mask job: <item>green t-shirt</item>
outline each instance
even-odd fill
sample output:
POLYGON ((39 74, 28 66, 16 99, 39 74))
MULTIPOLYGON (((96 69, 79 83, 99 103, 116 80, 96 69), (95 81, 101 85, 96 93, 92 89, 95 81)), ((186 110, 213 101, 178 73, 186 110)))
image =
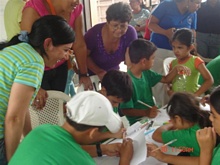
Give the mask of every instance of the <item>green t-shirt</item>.
POLYGON ((173 150, 176 149, 182 149, 182 152, 187 152, 191 155, 189 156, 199 156, 200 154, 200 149, 199 145, 197 141, 196 135, 196 131, 200 129, 199 125, 197 124, 196 123, 193 127, 186 129, 178 130, 174 130, 166 131, 162 132, 162 137, 163 143, 166 143, 172 140, 176 139, 178 140, 170 145, 172 147, 174 147, 173 150))
MULTIPOLYGON (((121 109, 136 109, 145 110, 149 108, 139 103, 138 100, 144 102, 149 105, 154 106, 155 104, 153 99, 152 88, 154 86, 159 82, 161 81, 162 77, 163 76, 151 70, 149 70, 142 72, 142 76, 141 78, 137 78, 132 74, 130 70, 128 70, 128 74, 129 74, 132 80, 133 90, 132 98, 127 102, 121 103, 120 106, 121 109)), ((140 120, 141 116, 126 116, 130 124, 131 125, 140 120)))
MULTIPOLYGON (((219 85, 220 85, 220 73, 219 75, 220 67, 220 55, 218 56, 207 64, 206 66, 207 68, 210 72, 214 80, 213 88, 214 87, 215 87, 219 85)), ((199 84, 202 84, 204 81, 203 77, 201 75, 199 78, 199 84)))
POLYGON ((213 154, 212 161, 211 165, 220 165, 220 144, 218 144, 218 145, 214 150, 213 154))
POLYGON ((95 165, 94 161, 87 152, 83 150, 79 144, 73 139, 72 135, 65 130, 61 127, 56 125, 45 124, 38 127, 31 131, 24 139, 19 146, 8 165, 95 165))

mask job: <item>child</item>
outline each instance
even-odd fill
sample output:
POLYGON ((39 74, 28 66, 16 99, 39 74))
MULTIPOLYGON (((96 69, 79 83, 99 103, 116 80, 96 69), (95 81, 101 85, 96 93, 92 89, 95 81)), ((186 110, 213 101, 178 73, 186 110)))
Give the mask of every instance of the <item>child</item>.
POLYGON ((196 137, 196 131, 206 126, 210 126, 212 124, 209 120, 209 112, 200 110, 199 106, 199 102, 196 98, 196 97, 189 93, 185 93, 177 92, 171 98, 167 106, 167 112, 171 119, 169 124, 164 125, 160 127, 153 133, 152 138, 156 141, 164 143, 166 143, 174 139, 178 140, 169 146, 175 147, 172 149, 182 149, 182 152, 187 153, 191 156, 199 156, 200 152, 199 146, 196 137))
POLYGON ((220 122, 220 87, 218 87, 211 93, 209 101, 210 102, 211 110, 210 121, 211 119, 213 128, 205 128, 201 130, 198 130, 196 135, 200 148, 200 159, 199 161, 200 165, 219 165, 220 163, 220 144, 218 144, 216 148, 213 151, 213 149, 215 146, 216 140, 216 136, 215 131, 219 136, 220 134, 220 126, 219 128, 220 122))
POLYGON ((137 39, 132 42, 129 48, 129 55, 131 64, 130 64, 128 72, 132 80, 133 87, 133 91, 132 98, 127 102, 120 104, 120 109, 121 107, 122 113, 126 116, 129 121, 131 125, 145 116, 153 118, 157 115, 157 108, 155 105, 152 94, 152 87, 159 82, 166 83, 170 83, 179 71, 183 70, 189 74, 189 70, 185 67, 181 66, 174 67, 172 71, 166 76, 163 76, 154 72, 150 69, 153 64, 155 55, 154 54, 157 48, 154 44, 144 39, 137 39), (139 103, 138 100, 139 100, 153 107, 153 108, 146 107, 146 106, 139 103))
POLYGON ((173 51, 177 59, 173 60, 170 66, 171 67, 170 69, 178 65, 182 65, 186 66, 191 69, 191 74, 190 76, 186 76, 185 85, 184 89, 178 89, 179 85, 177 76, 172 82, 172 90, 167 92, 170 96, 173 92, 180 91, 185 91, 190 92, 195 94, 195 96, 199 96, 205 92, 210 88, 213 83, 213 79, 211 75, 205 66, 204 61, 197 57, 189 53, 195 49, 193 42, 194 44, 193 33, 190 29, 183 28, 176 31, 173 36, 171 42, 173 51), (198 82, 198 80, 200 73, 204 79, 204 83, 199 87, 198 82))
MULTIPOLYGON (((112 107, 109 101, 102 95, 96 92, 92 91, 86 91, 78 94, 71 99, 67 104, 67 116, 66 121, 62 126, 45 124, 38 127, 29 133, 24 139, 19 146, 8 165, 30 164, 35 165, 44 164, 81 165, 94 165, 95 163, 93 159, 89 155, 86 151, 83 150, 79 144, 83 145, 98 142, 102 133, 100 130, 103 126, 107 127, 111 132, 116 132, 120 129, 121 125, 121 121, 119 117, 113 112, 112 107), (96 113, 98 109, 99 113, 96 113)), ((120 165, 130 164, 133 152, 132 141, 127 138, 120 147, 119 151, 120 155, 120 165)))

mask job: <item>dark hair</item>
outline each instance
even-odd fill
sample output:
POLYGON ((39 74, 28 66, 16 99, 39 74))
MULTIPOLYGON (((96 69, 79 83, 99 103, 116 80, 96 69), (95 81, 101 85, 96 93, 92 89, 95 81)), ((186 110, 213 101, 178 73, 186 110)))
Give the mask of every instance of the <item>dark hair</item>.
MULTIPOLYGON (((68 24, 62 17, 53 15, 48 15, 42 17, 35 21, 32 27, 31 31, 28 35, 28 43, 35 49, 39 50, 41 55, 46 55, 46 53, 43 45, 46 38, 51 38, 54 46, 71 43, 75 41, 74 33, 72 29, 68 24)), ((9 42, 0 44, 0 50, 1 50, 6 47, 13 45, 23 42, 18 39, 19 35, 15 35, 9 42)))
POLYGON ((106 127, 104 126, 92 126, 83 124, 77 123, 73 121, 66 116, 66 120, 68 124, 69 124, 73 127, 78 131, 85 131, 91 128, 99 128, 99 132, 100 131, 106 127))
POLYGON ((216 111, 216 112, 220 114, 220 86, 219 86, 215 88, 211 94, 209 99, 211 106, 213 106, 216 111))
POLYGON ((115 96, 119 98, 122 98, 124 102, 126 102, 130 100, 132 96, 132 83, 131 79, 127 73, 116 70, 111 70, 107 72, 103 78, 101 83, 102 85, 106 90, 108 96, 115 96))
POLYGON ((193 94, 184 92, 178 92, 174 94, 173 95, 168 103, 167 108, 167 112, 170 117, 173 118, 177 115, 189 122, 196 123, 198 123, 201 128, 203 128, 207 126, 211 126, 211 122, 209 119, 209 113, 206 111, 201 110, 199 106, 199 102, 193 94))
POLYGON ((106 18, 107 22, 109 22, 113 20, 123 22, 121 23, 129 22, 130 22, 130 21, 132 17, 132 11, 128 3, 118 2, 119 3, 115 3, 111 5, 110 5, 106 11, 106 18))
POLYGON ((194 42, 194 39, 192 30, 191 30, 187 28, 183 28, 181 29, 177 29, 174 34, 171 41, 172 42, 176 40, 178 41, 182 44, 188 46, 186 47, 190 47, 194 42))
POLYGON ((151 42, 144 39, 137 39, 133 41, 132 42, 129 47, 129 55, 131 62, 136 64, 137 63, 142 59, 144 58, 149 59, 152 54, 157 50, 157 47, 151 42))

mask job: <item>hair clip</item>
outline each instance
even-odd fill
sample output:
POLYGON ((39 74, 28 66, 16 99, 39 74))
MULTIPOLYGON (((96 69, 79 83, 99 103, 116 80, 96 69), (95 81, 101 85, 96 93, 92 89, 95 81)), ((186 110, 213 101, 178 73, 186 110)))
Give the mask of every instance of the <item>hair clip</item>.
POLYGON ((29 40, 28 36, 28 32, 26 31, 21 31, 19 36, 18 37, 19 40, 23 42, 26 42, 26 44, 29 40))

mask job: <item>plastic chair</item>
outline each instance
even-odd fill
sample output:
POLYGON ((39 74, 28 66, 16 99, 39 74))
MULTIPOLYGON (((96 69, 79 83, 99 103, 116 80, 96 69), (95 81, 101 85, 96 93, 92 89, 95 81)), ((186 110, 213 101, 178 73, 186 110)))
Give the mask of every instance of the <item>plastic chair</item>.
POLYGON ((163 67, 165 75, 167 75, 169 72, 170 67, 170 63, 175 59, 177 58, 174 57, 169 57, 165 59, 164 59, 163 63, 163 67))
POLYGON ((37 109, 33 106, 30 106, 29 111, 30 111, 30 115, 32 127, 33 128, 37 127, 38 125, 45 124, 50 124, 59 125, 61 126, 65 121, 64 113, 64 109, 63 107, 65 102, 69 101, 70 99, 70 97, 64 93, 59 91, 49 90, 48 92, 47 90, 48 96, 48 98, 45 107, 41 110, 37 109))

